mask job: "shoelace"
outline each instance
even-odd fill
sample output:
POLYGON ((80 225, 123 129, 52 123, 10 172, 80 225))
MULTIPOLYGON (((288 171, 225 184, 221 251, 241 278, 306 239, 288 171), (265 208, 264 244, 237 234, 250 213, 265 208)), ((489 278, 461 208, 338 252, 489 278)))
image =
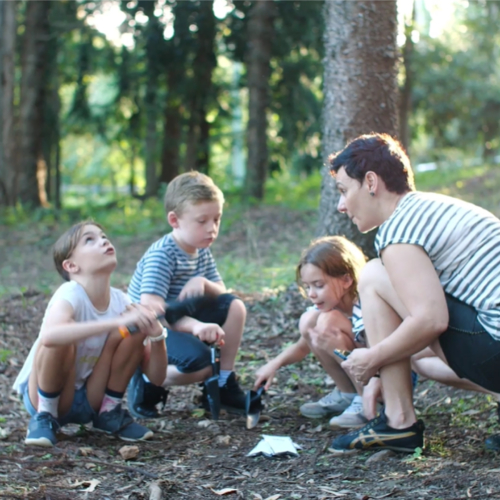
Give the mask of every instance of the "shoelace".
POLYGON ((47 412, 43 412, 37 415, 36 416, 36 421, 40 424, 40 428, 41 427, 49 428, 55 431, 57 431, 60 427, 58 423, 52 415, 47 412))
POLYGON ((339 400, 339 396, 338 391, 335 390, 330 393, 326 395, 322 398, 320 399, 319 404, 326 405, 328 405, 332 403, 337 403, 339 400))
POLYGON ((351 403, 348 408, 343 412, 347 413, 363 413, 363 405, 362 398, 358 397, 354 397, 351 403))

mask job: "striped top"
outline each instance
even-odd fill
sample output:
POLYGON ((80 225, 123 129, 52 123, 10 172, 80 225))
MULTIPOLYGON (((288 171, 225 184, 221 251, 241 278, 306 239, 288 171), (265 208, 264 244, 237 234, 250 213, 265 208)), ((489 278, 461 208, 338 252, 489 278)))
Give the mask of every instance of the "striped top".
POLYGON ((350 319, 352 324, 352 330, 355 342, 365 343, 364 334, 364 325, 362 315, 361 305, 358 299, 353 305, 352 315, 350 319))
POLYGON ((500 340, 500 220, 489 212, 475 205, 450 197, 433 193, 411 192, 402 199, 393 214, 379 227, 375 242, 375 246, 378 254, 390 244, 411 244, 421 246, 425 251, 434 265, 445 292, 475 309, 478 313, 478 320, 488 333, 497 340, 500 340))
POLYGON ((140 302, 140 298, 143 293, 157 295, 167 300, 175 300, 184 286, 191 278, 200 276, 214 282, 222 281, 209 248, 198 249, 196 254, 188 254, 177 245, 171 232, 151 245, 138 263, 128 289, 128 294, 133 302, 140 302))

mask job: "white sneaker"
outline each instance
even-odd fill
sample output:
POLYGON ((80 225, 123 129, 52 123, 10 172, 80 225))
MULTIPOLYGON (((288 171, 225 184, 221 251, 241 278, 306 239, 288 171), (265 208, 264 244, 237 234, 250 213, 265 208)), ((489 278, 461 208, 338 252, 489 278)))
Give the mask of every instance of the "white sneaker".
POLYGON ((342 413, 345 409, 349 407, 355 395, 341 393, 336 386, 333 391, 316 402, 306 403, 300 407, 300 413, 304 416, 310 418, 319 418, 330 415, 342 413))
POLYGON ((340 415, 332 418, 329 423, 330 427, 334 429, 347 428, 358 428, 364 426, 368 421, 364 416, 362 396, 356 395, 353 399, 349 407, 340 415))

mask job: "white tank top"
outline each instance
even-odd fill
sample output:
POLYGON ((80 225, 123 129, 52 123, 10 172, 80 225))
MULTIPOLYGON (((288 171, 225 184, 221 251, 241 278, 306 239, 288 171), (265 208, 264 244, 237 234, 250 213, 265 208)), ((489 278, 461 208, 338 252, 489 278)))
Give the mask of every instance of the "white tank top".
MULTIPOLYGON (((48 312, 56 301, 65 300, 73 307, 75 322, 96 321, 110 319, 120 315, 130 303, 130 299, 121 290, 111 287, 110 303, 106 311, 99 311, 92 304, 84 288, 76 282, 70 281, 60 286, 51 299, 46 309, 41 328, 43 329, 48 312)), ((108 332, 85 339, 77 344, 75 390, 81 388, 91 373, 101 354, 109 332, 108 332)), ((38 336, 12 388, 20 394, 23 394, 28 382, 40 337, 38 336)))

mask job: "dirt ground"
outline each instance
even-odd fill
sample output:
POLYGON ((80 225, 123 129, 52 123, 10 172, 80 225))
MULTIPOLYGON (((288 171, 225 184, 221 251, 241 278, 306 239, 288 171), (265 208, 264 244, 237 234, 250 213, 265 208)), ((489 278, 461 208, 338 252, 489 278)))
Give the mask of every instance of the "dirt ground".
MULTIPOLYGON (((196 400, 202 390, 197 386, 173 388, 161 419, 145 422, 155 433, 151 441, 137 444, 139 454, 132 460, 123 460, 120 450, 126 443, 93 432, 91 428, 70 426, 60 435, 57 446, 52 449, 27 448, 23 443, 28 417, 18 397, 12 391, 12 384, 37 334, 49 296, 46 289, 39 290, 32 268, 50 266, 47 259, 50 237, 47 233, 44 238, 9 239, 9 249, 29 264, 8 267, 18 281, 32 284, 23 292, 4 296, 0 301, 0 444, 0 499, 196 499, 239 498, 252 500, 317 499, 415 499, 444 500, 500 498, 500 467, 497 456, 484 451, 483 440, 498 427, 495 405, 485 397, 443 387, 429 381, 419 381, 415 395, 416 407, 426 426, 427 446, 423 453, 408 455, 388 453, 363 453, 341 458, 330 455, 327 448, 337 433, 329 430, 327 420, 309 420, 300 416, 298 408, 304 401, 316 399, 333 388, 312 356, 297 365, 282 369, 266 400, 266 408, 258 427, 246 431, 244 418, 225 414, 216 423, 198 409, 196 400), (289 436, 302 447, 297 457, 274 459, 245 456, 259 441, 262 434, 289 436)), ((284 291, 244 296, 249 313, 237 369, 242 386, 247 389, 251 386, 255 369, 297 337, 297 320, 307 304, 293 285, 284 291)), ((136 261, 140 245, 129 245, 121 251, 125 262, 136 261)), ((244 231, 239 242, 232 233, 229 245, 246 245, 244 231)), ((7 250, 4 239, 2 253, 7 250)))

